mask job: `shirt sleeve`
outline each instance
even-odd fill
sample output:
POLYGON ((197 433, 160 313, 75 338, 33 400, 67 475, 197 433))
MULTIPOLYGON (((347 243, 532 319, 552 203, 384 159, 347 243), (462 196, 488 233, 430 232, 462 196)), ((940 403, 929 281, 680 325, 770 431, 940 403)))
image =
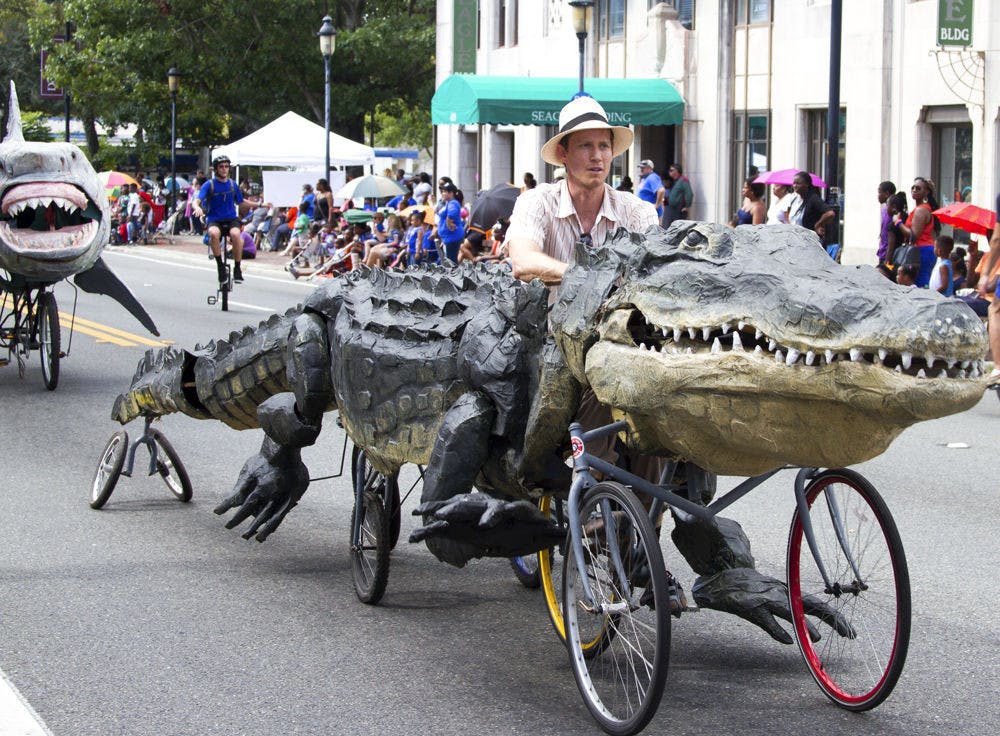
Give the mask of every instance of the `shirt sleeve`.
POLYGON ((205 200, 208 198, 209 192, 209 182, 205 182, 200 189, 198 193, 197 199, 203 204, 207 204, 205 200))
POLYGON ((529 190, 517 197, 510 219, 510 224, 505 236, 505 241, 516 239, 525 239, 534 242, 540 249, 544 249, 544 245, 547 237, 546 226, 549 222, 549 217, 543 200, 538 190, 529 190))

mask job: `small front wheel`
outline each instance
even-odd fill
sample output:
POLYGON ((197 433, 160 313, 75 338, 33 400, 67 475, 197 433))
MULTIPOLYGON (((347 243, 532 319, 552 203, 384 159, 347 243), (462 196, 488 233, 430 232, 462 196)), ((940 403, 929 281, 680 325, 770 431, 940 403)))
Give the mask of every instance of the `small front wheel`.
POLYGON ((129 442, 128 435, 124 430, 113 434, 103 450, 92 482, 90 505, 92 509, 101 509, 110 497, 120 476, 129 442))
POLYGON ((788 541, 787 574, 793 624, 799 648, 811 675, 829 699, 847 710, 860 711, 874 708, 891 693, 901 673, 907 653, 911 620, 911 606, 908 570, 900 537, 885 501, 865 478, 849 469, 827 470, 813 479, 804 492, 821 563, 828 574, 829 585, 824 581, 804 534, 804 528, 798 510, 793 517, 788 541), (821 630, 822 638, 813 642, 805 618, 818 602, 835 612, 842 634, 825 625, 821 630))
POLYGON ((158 449, 157 456, 157 470, 172 493, 182 502, 189 502, 192 496, 192 486, 185 468, 174 448, 160 431, 154 429, 149 432, 158 449))
POLYGON ((51 391, 57 387, 59 378, 59 368, 61 353, 61 339, 57 304, 54 294, 47 292, 41 292, 38 298, 36 310, 36 325, 43 378, 45 388, 51 391))
POLYGON ((670 644, 670 607, 667 578, 658 539, 644 508, 632 491, 617 483, 602 481, 589 490, 582 498, 579 522, 584 567, 582 579, 573 551, 567 551, 563 579, 563 612, 568 650, 576 683, 591 714, 604 730, 616 736, 631 736, 646 726, 659 706, 667 674, 670 644), (585 592, 584 578, 595 596, 592 601, 585 592))
POLYGON ((388 580, 391 548, 389 523, 381 497, 367 489, 362 495, 363 502, 360 511, 356 503, 351 516, 351 529, 354 530, 356 517, 360 512, 360 539, 352 540, 351 549, 352 576, 357 597, 364 603, 374 605, 378 603, 384 594, 388 580))

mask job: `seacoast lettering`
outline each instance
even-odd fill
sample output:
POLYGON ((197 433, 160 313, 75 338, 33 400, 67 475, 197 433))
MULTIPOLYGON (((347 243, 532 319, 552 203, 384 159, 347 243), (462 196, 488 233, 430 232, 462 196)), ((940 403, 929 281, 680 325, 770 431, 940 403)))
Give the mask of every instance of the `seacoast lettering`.
MULTIPOLYGON (((557 125, 559 116, 558 110, 532 110, 530 116, 532 123, 557 125)), ((608 111, 608 118, 610 123, 620 125, 630 125, 632 122, 632 116, 630 112, 622 112, 608 111)))

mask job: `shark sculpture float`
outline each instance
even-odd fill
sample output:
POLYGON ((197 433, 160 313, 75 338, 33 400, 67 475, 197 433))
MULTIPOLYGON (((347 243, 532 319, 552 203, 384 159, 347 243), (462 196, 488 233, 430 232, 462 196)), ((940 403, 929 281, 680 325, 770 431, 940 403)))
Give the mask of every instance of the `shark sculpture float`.
POLYGON ((159 333, 152 319, 125 284, 104 264, 101 254, 110 234, 110 213, 107 201, 94 169, 79 147, 70 143, 30 142, 24 139, 16 88, 11 80, 7 133, 0 145, 0 269, 8 275, 0 274, 0 291, 20 290, 54 283, 72 277, 77 286, 87 292, 107 295, 119 302, 155 336, 159 333))

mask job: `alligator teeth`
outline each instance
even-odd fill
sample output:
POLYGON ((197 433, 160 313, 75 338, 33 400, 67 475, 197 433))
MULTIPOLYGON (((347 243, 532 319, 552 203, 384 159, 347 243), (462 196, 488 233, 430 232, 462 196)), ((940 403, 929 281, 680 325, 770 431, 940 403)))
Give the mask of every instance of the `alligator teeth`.
POLYGON ((902 373, 902 369, 901 365, 897 364, 894 369, 894 372, 898 373, 902 373))
POLYGON ((910 369, 912 362, 912 354, 904 352, 901 356, 901 362, 903 369, 907 370, 910 369))
POLYGON ((967 360, 961 362, 961 368, 963 369, 967 369, 971 366, 971 361, 967 360))
POLYGON ((666 326, 661 328, 662 336, 665 338, 667 338, 669 330, 666 326))
POLYGON ((835 356, 832 350, 827 349, 824 353, 824 356, 828 365, 834 361, 835 356))
POLYGON ((776 363, 784 363, 784 356, 781 350, 779 349, 774 352, 775 358, 776 363))
POLYGON ((753 350, 754 355, 759 355, 763 353, 763 350, 760 345, 756 345, 754 348, 754 352, 753 350))
POLYGON ((936 359, 936 357, 931 353, 927 353, 925 356, 925 362, 928 368, 932 367, 936 359))
POLYGON ((725 323, 721 325, 722 334, 725 335, 730 331, 731 327, 730 323, 725 323))
POLYGON ((742 331, 744 328, 746 323, 742 320, 738 320, 738 329, 742 331))
POLYGON ((708 325, 702 328, 702 337, 703 341, 707 341, 711 333, 711 329, 708 325))
POLYGON ((640 344, 639 348, 641 351, 645 351, 647 348, 646 344, 643 342, 641 343, 640 344))
POLYGON ((970 378, 977 378, 982 374, 978 366, 978 360, 970 370, 970 378))
POLYGON ((925 370, 922 368, 920 369, 919 369, 916 375, 917 378, 927 378, 925 370))
POLYGON ((863 356, 862 349, 855 347, 850 349, 850 357, 851 361, 856 362, 860 362, 863 356))
POLYGON ((937 378, 947 378, 947 371, 946 369, 942 369, 939 374, 937 378))
POLYGON ((946 364, 948 369, 952 368, 956 365, 957 361, 958 360, 951 358, 953 359, 948 359, 946 364))
POLYGON ((888 354, 887 350, 883 348, 879 348, 878 351, 879 361, 884 362, 888 354))
POLYGON ((743 351, 744 349, 743 345, 741 341, 739 332, 734 332, 732 340, 732 351, 743 351))
POLYGON ((759 340, 763 335, 763 334, 760 328, 756 328, 755 333, 754 340, 759 340))
POLYGON ((689 355, 693 354, 694 350, 691 346, 689 346, 685 348, 684 353, 688 355, 689 355))
POLYGON ((688 333, 689 338, 693 340, 696 336, 696 331, 694 327, 689 327, 687 331, 688 333))
POLYGON ((710 351, 713 354, 721 352, 721 345, 720 341, 718 337, 716 337, 713 342, 710 351))
POLYGON ((675 343, 679 342, 681 338, 682 333, 680 328, 676 327, 673 330, 673 339, 675 343))
POLYGON ((793 348, 789 348, 788 354, 785 361, 786 365, 792 365, 797 361, 801 354, 799 351, 793 348))
POLYGON ((811 350, 806 352, 805 360, 805 364, 809 366, 813 365, 815 358, 815 353, 811 350))
POLYGON ((769 339, 768 342, 768 350, 773 352, 776 349, 777 345, 776 341, 773 339, 769 339))

